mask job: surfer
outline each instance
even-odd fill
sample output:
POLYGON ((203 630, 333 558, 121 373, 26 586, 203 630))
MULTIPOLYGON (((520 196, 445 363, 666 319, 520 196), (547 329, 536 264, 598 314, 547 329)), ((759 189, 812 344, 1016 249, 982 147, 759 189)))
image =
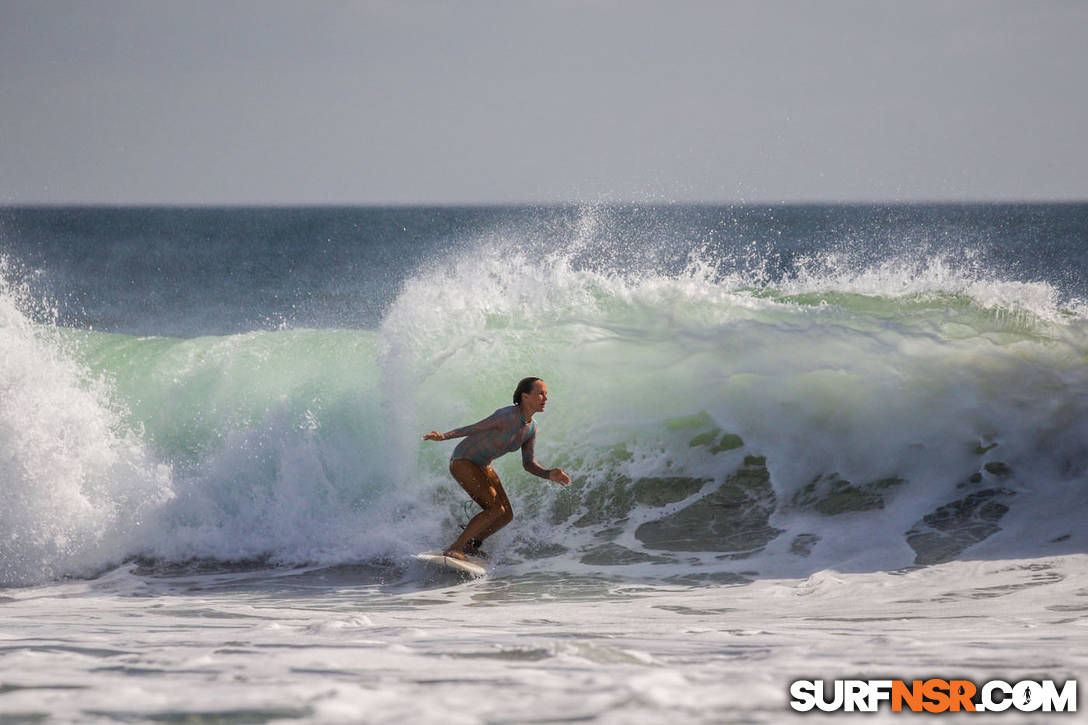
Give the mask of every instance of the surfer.
POLYGON ((424 440, 440 441, 452 438, 465 437, 453 451, 449 467, 451 475, 483 510, 470 520, 459 537, 444 551, 444 555, 463 560, 469 555, 483 555, 479 548, 484 540, 510 522, 513 516, 509 500, 501 482, 491 465, 493 460, 517 448, 521 448, 523 468, 530 473, 565 486, 571 482, 569 476, 560 468, 546 469, 539 465, 534 458, 536 426, 532 416, 544 410, 547 400, 547 386, 541 378, 527 377, 519 382, 513 394, 514 405, 498 409, 490 416, 476 423, 444 433, 433 431, 423 436, 424 440))

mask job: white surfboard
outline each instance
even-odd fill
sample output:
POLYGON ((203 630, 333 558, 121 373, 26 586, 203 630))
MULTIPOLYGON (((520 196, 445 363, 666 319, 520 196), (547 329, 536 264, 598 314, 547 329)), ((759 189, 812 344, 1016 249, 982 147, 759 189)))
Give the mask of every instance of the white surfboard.
POLYGON ((469 574, 475 577, 485 576, 486 572, 486 560, 478 557, 468 556, 467 562, 453 557, 445 556, 441 550, 434 550, 414 555, 416 559, 435 565, 469 574))

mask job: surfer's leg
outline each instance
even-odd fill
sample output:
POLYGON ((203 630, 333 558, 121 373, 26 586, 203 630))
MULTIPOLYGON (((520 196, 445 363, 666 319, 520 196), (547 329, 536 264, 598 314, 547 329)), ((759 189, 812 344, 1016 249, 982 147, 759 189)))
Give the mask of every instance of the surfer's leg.
POLYGON ((483 510, 471 519, 458 539, 446 549, 446 554, 458 558, 464 557, 466 548, 473 544, 472 548, 477 548, 482 540, 494 533, 511 521, 513 516, 509 500, 497 475, 491 467, 484 469, 465 459, 456 459, 450 463, 450 473, 483 510))
POLYGON ((498 491, 500 508, 508 514, 498 518, 477 534, 475 538, 470 539, 465 550, 472 554, 471 549, 479 549, 484 539, 488 538, 510 522, 513 518, 512 509, 502 484, 493 470, 489 467, 485 472, 494 487, 498 491))

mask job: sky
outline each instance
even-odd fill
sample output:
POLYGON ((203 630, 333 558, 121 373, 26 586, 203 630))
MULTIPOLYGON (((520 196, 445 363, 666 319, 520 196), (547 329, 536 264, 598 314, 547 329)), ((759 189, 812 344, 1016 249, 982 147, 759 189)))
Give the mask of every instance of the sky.
POLYGON ((96 0, 92 2, 0 1, 0 204, 486 204, 576 202, 771 202, 1088 200, 1088 3, 1080 1, 778 0, 700 2, 624 0, 540 1, 310 0, 96 0))

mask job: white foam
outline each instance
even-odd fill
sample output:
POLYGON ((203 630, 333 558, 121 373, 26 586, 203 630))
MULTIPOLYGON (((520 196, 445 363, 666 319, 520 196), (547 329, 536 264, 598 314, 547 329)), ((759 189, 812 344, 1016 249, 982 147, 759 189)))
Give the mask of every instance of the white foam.
MULTIPOLYGON (((1083 555, 985 562, 957 562, 908 572, 855 574, 827 570, 803 579, 764 580, 744 587, 634 587, 614 595, 582 599, 571 581, 492 580, 487 585, 385 592, 371 584, 315 588, 304 594, 278 589, 277 575, 234 589, 215 579, 149 580, 157 598, 131 597, 131 585, 120 581, 118 590, 83 581, 18 591, 2 607, 6 645, 4 713, 36 713, 57 721, 81 721, 95 714, 126 720, 221 718, 343 722, 409 720, 477 723, 497 720, 584 719, 610 723, 717 722, 740 718, 752 723, 809 722, 813 716, 789 711, 789 683, 796 679, 870 678, 1003 680, 1074 679, 1088 667, 1088 629, 1081 625, 1088 559, 1083 555), (506 596, 507 587, 537 594, 516 599, 506 596), (1040 642, 1061 642, 1063 647, 1041 647, 1040 642)), ((865 720, 892 724, 904 718, 885 707, 865 720)))
POLYGON ((4 464, 0 469, 4 503, 0 512, 0 584, 32 583, 64 575, 88 575, 122 559, 155 532, 161 507, 172 497, 170 468, 156 461, 123 422, 121 414, 111 405, 106 388, 66 355, 55 327, 35 323, 20 309, 25 291, 6 282, 7 270, 0 266, 0 441, 4 464))

